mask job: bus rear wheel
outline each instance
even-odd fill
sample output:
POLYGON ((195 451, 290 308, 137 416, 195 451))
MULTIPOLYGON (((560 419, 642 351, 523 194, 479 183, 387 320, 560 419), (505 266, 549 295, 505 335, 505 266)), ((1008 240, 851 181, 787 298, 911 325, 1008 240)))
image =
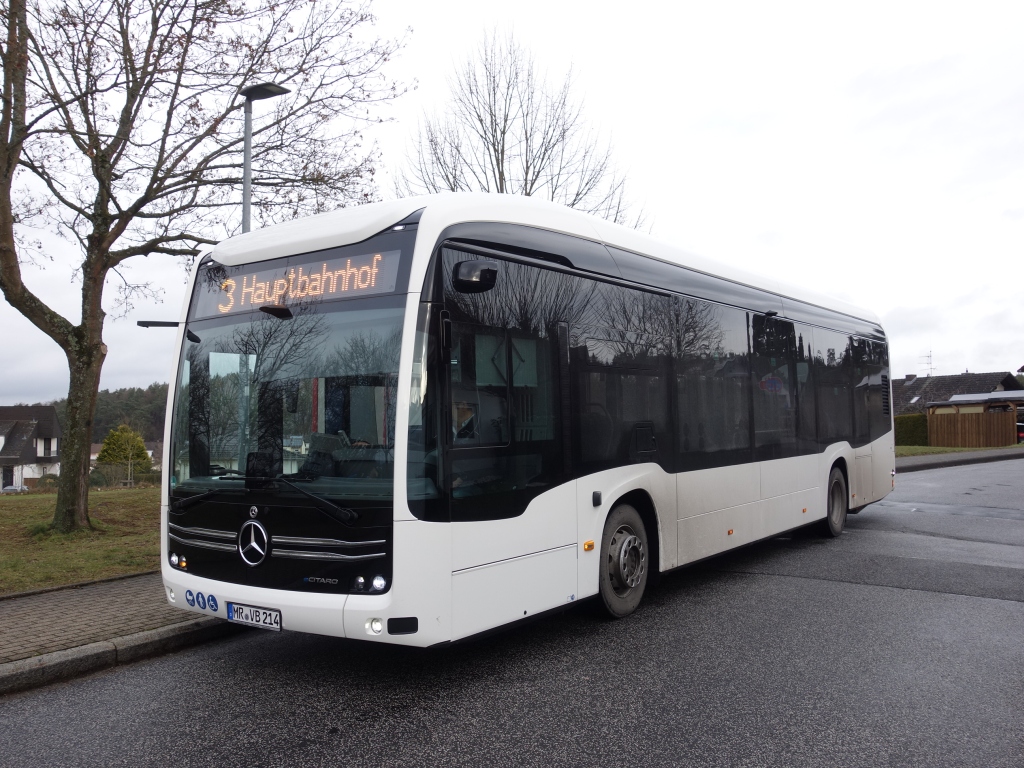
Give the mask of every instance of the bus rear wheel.
POLYGON ((647 583, 650 560, 646 530, 639 514, 633 506, 623 504, 616 507, 607 518, 602 539, 599 593, 604 612, 612 618, 622 618, 632 613, 641 601, 647 583))
POLYGON ((846 521, 848 510, 848 496, 845 478, 841 470, 837 467, 833 467, 829 477, 827 495, 827 515, 820 525, 820 530, 823 535, 830 537, 838 537, 842 532, 846 521))

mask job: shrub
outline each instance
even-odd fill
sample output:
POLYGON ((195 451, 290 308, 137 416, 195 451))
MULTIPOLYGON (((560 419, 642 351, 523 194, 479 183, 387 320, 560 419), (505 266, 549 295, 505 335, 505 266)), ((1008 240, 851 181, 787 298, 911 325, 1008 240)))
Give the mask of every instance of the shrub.
POLYGON ((103 443, 102 448, 97 458, 97 464, 124 464, 126 468, 131 467, 130 474, 150 472, 152 468, 152 462, 147 452, 141 435, 133 430, 127 424, 122 424, 109 432, 103 443))
POLYGON ((928 446, 927 414, 908 414, 894 417, 895 433, 895 444, 902 446, 928 446))
POLYGON ((158 471, 151 471, 153 472, 140 473, 134 474, 134 481, 136 485, 144 484, 159 485, 161 478, 161 473, 158 471))

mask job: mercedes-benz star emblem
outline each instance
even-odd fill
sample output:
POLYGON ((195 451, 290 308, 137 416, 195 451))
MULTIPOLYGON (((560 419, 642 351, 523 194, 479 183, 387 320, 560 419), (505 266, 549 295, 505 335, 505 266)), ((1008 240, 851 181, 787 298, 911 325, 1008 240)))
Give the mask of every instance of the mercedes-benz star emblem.
POLYGON ((257 517, 258 513, 258 508, 255 506, 251 506, 249 512, 251 518, 253 518, 257 517))
POLYGON ((269 537, 265 528, 258 521, 250 520, 244 523, 239 534, 238 543, 238 550, 241 557, 248 566, 257 566, 265 559, 268 548, 269 537))

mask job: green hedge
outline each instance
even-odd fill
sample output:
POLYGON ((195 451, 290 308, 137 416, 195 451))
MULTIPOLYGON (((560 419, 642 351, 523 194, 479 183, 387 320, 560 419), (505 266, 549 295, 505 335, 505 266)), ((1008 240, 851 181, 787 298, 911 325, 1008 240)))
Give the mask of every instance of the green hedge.
POLYGON ((38 480, 35 487, 38 490, 52 490, 56 489, 58 480, 59 480, 58 475, 47 473, 41 476, 38 480))
MULTIPOLYGON (((89 477, 90 486, 94 488, 118 488, 128 477, 128 465, 116 464, 103 464, 95 466, 91 471, 89 477)), ((145 484, 160 485, 161 474, 158 470, 146 472, 133 472, 133 478, 135 485, 145 484)))
POLYGON ((927 414, 909 414, 894 417, 895 433, 895 444, 902 446, 928 446, 927 414))

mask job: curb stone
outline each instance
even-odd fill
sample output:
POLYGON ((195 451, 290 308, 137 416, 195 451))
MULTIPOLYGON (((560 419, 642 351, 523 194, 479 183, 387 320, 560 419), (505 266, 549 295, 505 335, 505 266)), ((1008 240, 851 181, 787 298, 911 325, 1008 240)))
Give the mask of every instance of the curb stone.
POLYGON ((939 454, 931 456, 927 455, 918 457, 902 457, 896 459, 896 470, 897 474, 934 469, 939 468, 1005 461, 1019 459, 1024 459, 1024 449, 1015 448, 1006 453, 999 451, 966 452, 962 454, 939 454))
POLYGON ((7 663, 0 665, 0 695, 26 690, 177 650, 239 632, 246 628, 212 617, 187 621, 104 641, 7 663))

